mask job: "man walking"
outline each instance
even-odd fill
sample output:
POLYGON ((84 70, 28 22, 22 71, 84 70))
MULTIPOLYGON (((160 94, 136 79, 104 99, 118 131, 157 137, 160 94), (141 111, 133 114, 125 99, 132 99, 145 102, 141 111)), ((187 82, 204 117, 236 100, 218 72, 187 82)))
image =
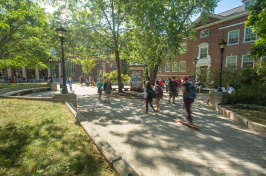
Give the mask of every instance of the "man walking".
POLYGON ((175 104, 175 97, 177 96, 178 84, 175 79, 177 77, 173 77, 172 80, 171 79, 167 87, 167 92, 169 88, 169 100, 168 102, 170 103, 172 97, 173 97, 173 101, 172 99, 173 104, 175 104))
POLYGON ((183 78, 184 82, 182 86, 182 90, 184 103, 187 113, 186 120, 189 124, 192 124, 191 110, 192 104, 194 101, 195 96, 196 98, 196 91, 194 85, 193 86, 190 82, 189 84, 189 78, 188 76, 184 76, 183 78))

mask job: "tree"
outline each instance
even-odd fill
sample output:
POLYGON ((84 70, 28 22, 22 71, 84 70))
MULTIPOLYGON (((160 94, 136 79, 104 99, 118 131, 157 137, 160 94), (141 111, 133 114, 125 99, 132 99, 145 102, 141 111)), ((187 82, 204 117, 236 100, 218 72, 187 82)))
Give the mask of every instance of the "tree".
POLYGON ((162 65, 164 60, 167 59, 171 60, 179 54, 180 43, 185 39, 188 41, 192 39, 195 33, 193 24, 190 19, 191 16, 200 12, 205 12, 201 17, 206 17, 207 12, 213 12, 214 8, 220 0, 147 0, 143 1, 139 0, 124 0, 124 7, 130 15, 130 19, 128 21, 128 25, 135 26, 132 38, 133 42, 129 42, 129 52, 131 57, 130 61, 134 62, 139 61, 147 65, 150 72, 151 83, 154 83, 158 69, 162 65))
POLYGON ((5 1, 0 1, 0 37, 0 67, 15 66, 24 66, 31 67, 35 68, 37 66, 41 69, 47 67, 46 64, 48 63, 47 59, 50 55, 49 47, 48 43, 49 43, 50 34, 47 19, 47 17, 44 12, 44 9, 40 8, 35 2, 28 0, 9 0, 5 1))
POLYGON ((89 75, 92 69, 96 66, 95 60, 94 58, 84 57, 86 58, 82 59, 78 62, 82 67, 82 71, 87 75, 89 75))
POLYGON ((248 21, 246 23, 246 27, 253 27, 253 33, 254 31, 257 35, 257 40, 250 46, 251 54, 254 59, 256 59, 262 56, 266 56, 266 27, 265 29, 266 23, 266 10, 265 12, 266 6, 266 1, 264 0, 257 0, 247 8, 250 13, 248 17, 248 21))

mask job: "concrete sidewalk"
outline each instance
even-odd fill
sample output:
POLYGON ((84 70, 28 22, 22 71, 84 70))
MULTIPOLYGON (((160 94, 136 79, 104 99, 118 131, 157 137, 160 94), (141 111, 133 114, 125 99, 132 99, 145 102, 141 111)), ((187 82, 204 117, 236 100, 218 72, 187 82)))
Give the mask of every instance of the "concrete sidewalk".
POLYGON ((73 85, 73 89, 78 97, 78 109, 82 113, 89 123, 93 125, 98 132, 114 149, 124 159, 141 175, 150 176, 195 175, 266 175, 266 137, 258 133, 252 131, 220 115, 205 104, 206 96, 198 96, 193 105, 193 111, 194 123, 200 127, 201 131, 194 131, 183 125, 175 122, 175 118, 183 118, 185 113, 181 108, 182 97, 180 95, 176 101, 176 106, 167 102, 167 96, 161 103, 163 110, 159 113, 154 113, 149 109, 150 113, 146 114, 143 100, 120 99, 111 97, 111 104, 98 100, 97 87, 82 87, 73 85))
MULTIPOLYGON (((199 94, 193 105, 192 110, 195 124, 201 128, 200 131, 194 131, 183 125, 175 122, 175 118, 183 118, 185 115, 185 111, 181 109, 182 96, 177 97, 175 105, 168 103, 168 98, 166 94, 164 100, 160 102, 163 109, 160 113, 154 113, 149 107, 149 114, 145 114, 145 108, 144 101, 140 99, 128 99, 110 98, 111 104, 104 103, 105 96, 102 97, 102 101, 98 100, 97 87, 83 87, 73 84, 73 89, 78 98, 77 101, 79 110, 87 120, 97 131, 114 149, 117 153, 130 164, 133 169, 141 175, 146 176, 201 175, 250 175, 254 176, 259 175, 266 175, 266 137, 247 128, 219 114, 206 105, 206 94, 199 94)), ((31 96, 48 97, 54 95, 52 91, 27 95, 31 96)))

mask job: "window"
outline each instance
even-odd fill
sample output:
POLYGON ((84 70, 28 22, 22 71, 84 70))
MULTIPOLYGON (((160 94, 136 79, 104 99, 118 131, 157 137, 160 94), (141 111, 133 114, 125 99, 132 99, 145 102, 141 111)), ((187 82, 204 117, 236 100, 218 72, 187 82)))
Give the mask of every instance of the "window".
POLYGON ((228 45, 238 44, 239 38, 239 30, 236 30, 228 32, 228 45))
POLYGON ((6 74, 5 69, 0 69, 0 80, 2 78, 3 80, 6 76, 6 74))
POLYGON ((160 74, 161 70, 161 66, 158 67, 158 71, 160 74))
POLYGON ((22 68, 20 67, 14 67, 13 70, 13 76, 14 74, 16 78, 22 78, 22 68))
POLYGON ((185 72, 186 70, 186 61, 180 61, 179 70, 179 72, 185 72))
POLYGON ((104 75, 106 72, 106 64, 107 63, 103 62, 101 63, 102 67, 103 71, 102 69, 104 75))
POLYGON ((235 56, 230 56, 226 58, 226 67, 229 69, 235 69, 237 64, 237 57, 235 56))
POLYGON ((246 55, 242 56, 242 68, 253 68, 254 66, 254 60, 249 56, 251 55, 246 55))
POLYGON ((115 63, 110 63, 110 72, 112 72, 116 70, 117 70, 117 64, 115 63))
POLYGON ((182 54, 186 53, 187 49, 187 43, 182 43, 180 46, 180 54, 182 54))
POLYGON ((165 66, 165 72, 170 72, 170 63, 166 63, 165 66))
POLYGON ((252 4, 254 3, 251 1, 247 1, 249 2, 245 2, 245 9, 246 11, 248 7, 252 4))
POLYGON ((71 61, 65 60, 65 72, 66 76, 76 77, 76 64, 75 63, 71 61))
POLYGON ((58 77, 58 66, 56 65, 52 65, 51 67, 52 77, 58 77))
POLYGON ((177 72, 177 62, 174 62, 172 65, 172 72, 177 72))
POLYGON ((209 44, 207 43, 200 43, 202 44, 198 45, 199 49, 198 57, 196 58, 203 59, 211 59, 209 53, 208 55, 208 50, 209 44))
POLYGON ((256 40, 256 34, 254 33, 252 33, 252 27, 248 28, 245 28, 245 32, 244 41, 247 42, 251 42, 256 40))
POLYGON ((200 48, 200 58, 207 58, 207 53, 208 49, 206 48, 200 48))
POLYGON ((205 30, 204 30, 200 32, 200 38, 203 38, 209 36, 209 29, 205 30))

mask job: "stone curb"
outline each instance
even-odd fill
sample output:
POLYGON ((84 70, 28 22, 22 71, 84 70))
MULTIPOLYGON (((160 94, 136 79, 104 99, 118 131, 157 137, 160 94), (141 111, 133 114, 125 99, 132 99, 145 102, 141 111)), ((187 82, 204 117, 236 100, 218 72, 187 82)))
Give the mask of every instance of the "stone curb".
POLYGON ((252 130, 263 134, 266 134, 266 126, 252 121, 236 113, 226 109, 222 107, 216 103, 213 106, 215 110, 219 113, 224 115, 225 116, 226 116, 232 120, 239 123, 240 124, 247 127, 252 130))
POLYGON ((106 159, 109 164, 113 167, 116 173, 120 176, 139 176, 139 174, 128 164, 126 160, 125 160, 119 155, 116 152, 112 147, 105 139, 101 137, 91 124, 88 123, 83 115, 69 102, 65 102, 67 106, 70 111, 76 118, 79 122, 80 124, 93 141, 94 143, 101 152, 106 159))

